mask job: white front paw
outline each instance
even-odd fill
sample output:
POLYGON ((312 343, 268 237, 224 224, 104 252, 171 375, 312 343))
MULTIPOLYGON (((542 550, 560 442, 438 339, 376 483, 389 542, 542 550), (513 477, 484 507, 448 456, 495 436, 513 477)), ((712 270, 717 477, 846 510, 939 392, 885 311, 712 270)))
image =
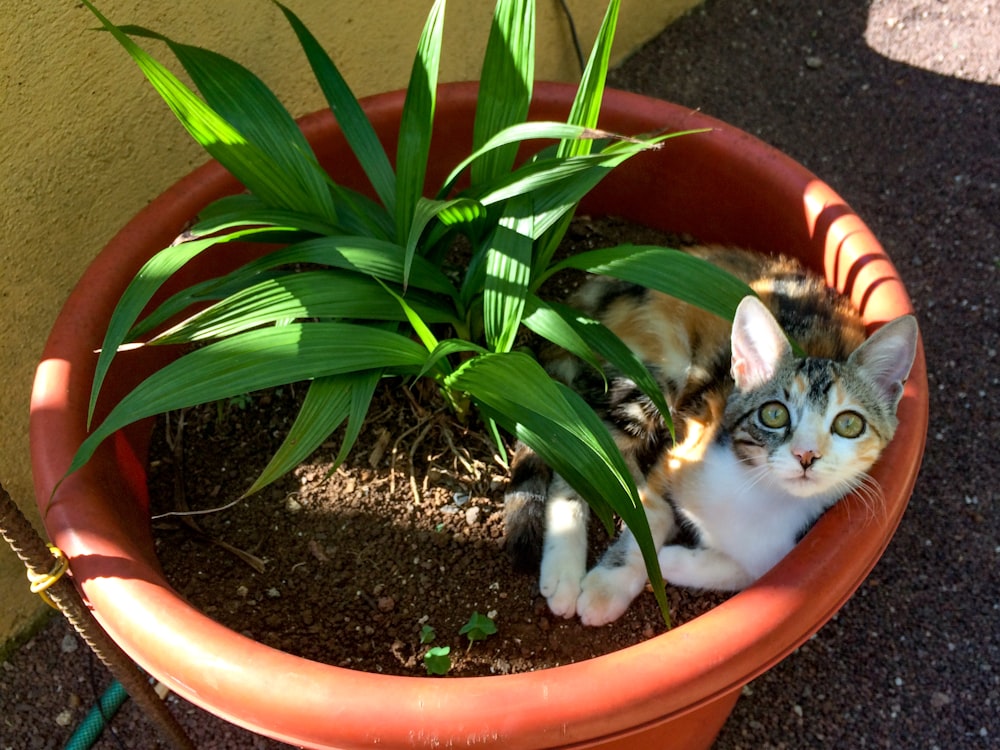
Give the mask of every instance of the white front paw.
POLYGON ((658 558, 661 574, 666 582, 682 585, 690 577, 688 573, 691 567, 693 554, 691 549, 678 545, 666 545, 659 550, 658 558))
POLYGON ((632 569, 626 566, 614 567, 603 567, 599 565, 591 570, 583 580, 581 593, 576 607, 582 623, 589 626, 601 626, 618 619, 641 590, 645 582, 644 576, 637 577, 632 569))
POLYGON ((543 558, 539 583, 540 593, 546 598, 549 608, 554 615, 566 618, 572 618, 576 613, 576 605, 581 589, 581 581, 584 575, 585 567, 571 563, 565 560, 558 562, 549 562, 543 558))

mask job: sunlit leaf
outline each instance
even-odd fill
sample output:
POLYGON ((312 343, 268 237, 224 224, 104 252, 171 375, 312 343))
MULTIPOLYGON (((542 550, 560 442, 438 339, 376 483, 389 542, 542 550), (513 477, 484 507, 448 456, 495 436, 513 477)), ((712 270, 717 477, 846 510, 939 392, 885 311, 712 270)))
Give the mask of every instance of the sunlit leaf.
POLYGON ((551 379, 533 358, 517 352, 479 356, 465 364, 448 381, 451 386, 467 393, 480 410, 532 448, 586 500, 611 534, 614 529, 614 515, 621 517, 633 534, 642 552, 648 575, 665 620, 670 623, 664 585, 647 519, 629 470, 606 427, 578 394, 551 379))
POLYGON ((369 179, 388 213, 392 215, 395 209, 396 178, 385 151, 365 113, 336 66, 326 52, 296 15, 281 3, 276 2, 297 35, 330 108, 336 118, 345 138, 369 179))
MULTIPOLYGON (((158 335, 149 342, 155 344, 187 343, 228 336, 250 329, 285 320, 310 318, 403 321, 405 317, 397 299, 401 299, 378 281, 367 277, 335 271, 314 270, 297 273, 287 273, 267 279, 227 296, 222 300, 158 335)), ((454 318, 447 306, 437 306, 428 298, 417 293, 408 296, 407 303, 409 309, 431 323, 451 322, 454 318)))
POLYGON ((202 210, 196 223, 184 231, 184 236, 196 239, 238 227, 257 227, 267 225, 281 227, 284 233, 295 231, 321 236, 341 233, 336 225, 302 212, 270 207, 251 194, 240 194, 219 200, 202 210))
POLYGON ((162 35, 137 26, 127 26, 120 29, 131 36, 141 36, 162 41, 173 51, 210 107, 254 145, 260 148, 286 176, 292 193, 282 205, 295 208, 335 224, 337 217, 325 176, 316 159, 311 147, 292 117, 269 88, 253 73, 238 63, 216 52, 177 42, 162 35))
POLYGON ((290 471, 307 458, 347 419, 349 426, 333 468, 341 463, 356 440, 374 390, 381 377, 381 370, 317 378, 311 382, 305 398, 293 424, 281 445, 264 469, 244 495, 250 495, 272 483, 290 471))
POLYGON ((510 201, 487 245, 483 299, 484 331, 489 349, 498 352, 509 351, 512 347, 519 329, 526 296, 529 289, 533 243, 534 217, 530 199, 522 197, 510 201))
POLYGON ((503 427, 533 448, 578 491, 596 505, 595 510, 610 531, 613 527, 613 503, 639 505, 638 497, 627 468, 607 430, 591 409, 577 394, 555 382, 532 358, 518 352, 481 355, 464 364, 445 382, 448 386, 466 393, 481 410, 503 427))
POLYGON ((252 142, 192 92, 169 71, 100 13, 89 0, 82 1, 125 49, 192 137, 246 186, 270 205, 294 210, 304 202, 300 185, 275 159, 260 146, 252 142))
POLYGON ((754 293, 743 281, 705 260, 678 250, 655 246, 620 245, 616 247, 580 253, 557 264, 552 268, 552 274, 564 268, 573 268, 621 279, 665 293, 727 319, 731 320, 740 301, 745 297, 754 293))
MULTIPOLYGON (((610 0, 596 40, 577 91, 567 122, 588 127, 596 127, 600 111, 620 6, 620 0, 610 0)), ((591 148, 590 141, 568 140, 560 143, 559 156, 566 156, 590 153, 591 148)))
POLYGON ((418 256, 412 258, 407 279, 404 261, 404 249, 395 243, 364 236, 328 236, 305 241, 273 252, 247 264, 231 274, 249 279, 255 275, 274 268, 298 264, 317 264, 363 273, 382 280, 402 285, 405 277, 410 287, 452 296, 456 296, 454 285, 440 269, 418 256))
POLYGON ((286 325, 248 331, 193 350, 155 372, 124 397, 79 448, 67 473, 71 473, 85 464, 99 444, 116 430, 150 416, 312 378, 384 368, 395 368, 407 372, 417 372, 427 359, 427 351, 409 337, 369 326, 330 322, 286 325))
POLYGON ((467 362, 448 381, 449 385, 466 393, 483 412, 532 448, 582 496, 604 523, 610 534, 614 532, 613 513, 621 517, 633 534, 643 554, 649 578, 665 618, 669 619, 663 581, 647 519, 629 470, 606 427, 578 394, 551 379, 532 357, 516 352, 480 356, 467 362))
MULTIPOLYGON (((493 152, 506 146, 514 146, 530 140, 569 138, 613 138, 618 136, 607 132, 559 122, 533 121, 511 125, 498 133, 479 146, 452 169, 439 193, 439 197, 447 196, 451 192, 462 173, 470 166, 493 152)), ((505 175, 507 170, 496 170, 495 174, 474 181, 472 194, 482 194, 489 191, 484 187, 505 175)))
POLYGON ((598 356, 609 363, 619 372, 632 380, 659 410, 668 428, 672 431, 672 422, 669 408, 660 385, 644 363, 622 340, 603 324, 566 305, 554 302, 545 302, 531 295, 528 300, 524 322, 527 327, 552 342, 579 357, 597 369, 603 371, 603 366, 598 356))
MULTIPOLYGON (((499 0, 496 5, 481 72, 475 120, 473 130, 473 148, 477 149, 506 127, 523 122, 527 115, 533 89, 535 45, 535 0, 499 0)), ((476 184, 489 180, 511 168, 517 152, 516 141, 489 152, 472 167, 472 182, 476 184)))
POLYGON ((436 93, 445 7, 445 0, 435 0, 421 35, 413 65, 401 116, 397 150, 397 200, 395 213, 397 238, 401 243, 411 229, 417 204, 423 193, 436 101, 436 93))
POLYGON ((147 261, 129 284, 115 307, 104 338, 95 369, 95 374, 88 414, 88 421, 92 418, 98 395, 111 362, 119 348, 126 340, 132 326, 153 295, 172 274, 197 255, 217 244, 237 240, 260 232, 273 230, 273 228, 260 227, 233 232, 227 235, 185 242, 165 248, 147 261))

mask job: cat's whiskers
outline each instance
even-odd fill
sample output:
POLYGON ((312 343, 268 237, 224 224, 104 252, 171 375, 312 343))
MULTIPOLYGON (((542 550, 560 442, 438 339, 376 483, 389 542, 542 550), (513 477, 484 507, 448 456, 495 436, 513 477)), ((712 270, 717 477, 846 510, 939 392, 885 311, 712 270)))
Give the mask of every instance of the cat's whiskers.
POLYGON ((878 481, 866 473, 857 477, 839 482, 835 488, 843 504, 849 520, 851 519, 851 511, 858 504, 864 511, 864 521, 866 525, 875 520, 879 514, 885 510, 884 495, 878 481))
POLYGON ((854 494, 861 503, 867 513, 867 521, 874 521, 879 514, 884 514, 886 509, 884 493, 878 481, 870 475, 866 473, 860 476, 852 489, 854 494))
POLYGON ((745 493, 748 493, 764 480, 770 472, 767 464, 753 465, 749 459, 741 459, 740 463, 749 465, 749 470, 745 472, 748 478, 741 486, 739 492, 741 496, 745 493))

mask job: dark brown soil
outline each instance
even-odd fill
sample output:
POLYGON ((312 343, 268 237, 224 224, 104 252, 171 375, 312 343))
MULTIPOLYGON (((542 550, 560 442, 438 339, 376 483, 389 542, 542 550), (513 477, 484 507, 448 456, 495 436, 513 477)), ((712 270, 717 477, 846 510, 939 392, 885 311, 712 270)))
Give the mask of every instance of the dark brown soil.
MULTIPOLYGON (((225 509, 187 517, 203 534, 175 515, 155 520, 157 551, 170 582, 195 605, 216 620, 265 644, 317 661, 369 671, 409 675, 426 674, 422 656, 430 646, 450 646, 453 675, 485 675, 534 670, 589 658, 631 645, 664 630, 663 619, 651 593, 644 593, 618 622, 598 630, 552 616, 538 593, 536 576, 514 573, 503 549, 502 503, 507 471, 483 432, 456 422, 432 388, 389 379, 377 392, 362 436, 345 464, 330 473, 341 439, 336 433, 311 459, 276 484, 225 509), (476 611, 495 620, 498 633, 472 645, 459 630, 476 611), (245 557, 208 540, 214 539, 258 558, 257 569, 245 557), (420 643, 424 624, 437 634, 431 644, 420 643)), ((157 425, 150 471, 154 514, 168 514, 186 506, 200 512, 231 504, 255 479, 288 431, 306 386, 300 385, 192 409, 157 425)), ((618 221, 579 221, 571 234, 581 249, 629 241, 665 241, 661 235, 624 235, 630 229, 618 221)), ((721 600, 720 596, 671 591, 674 622, 687 620, 721 600)), ((593 533, 595 555, 607 544, 607 534, 596 524, 593 533)))

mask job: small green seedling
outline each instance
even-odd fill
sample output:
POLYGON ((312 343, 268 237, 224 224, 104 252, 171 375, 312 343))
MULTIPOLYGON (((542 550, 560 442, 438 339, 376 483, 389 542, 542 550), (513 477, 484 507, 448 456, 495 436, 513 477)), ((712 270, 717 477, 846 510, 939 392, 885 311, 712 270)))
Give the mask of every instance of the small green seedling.
POLYGON ((420 643, 423 645, 433 642, 436 637, 436 632, 432 626, 424 624, 420 631, 420 643))
POLYGON ((216 401, 216 416, 218 424, 224 424, 233 409, 246 410, 253 402, 253 396, 249 393, 242 393, 228 398, 216 401))
POLYGON ((489 617, 474 611, 468 622, 461 628, 459 632, 468 638, 470 647, 473 642, 483 640, 497 632, 496 626, 493 620, 489 617))
POLYGON ((451 669, 450 650, 449 646, 430 648, 424 655, 424 665, 429 675, 443 676, 451 669))

